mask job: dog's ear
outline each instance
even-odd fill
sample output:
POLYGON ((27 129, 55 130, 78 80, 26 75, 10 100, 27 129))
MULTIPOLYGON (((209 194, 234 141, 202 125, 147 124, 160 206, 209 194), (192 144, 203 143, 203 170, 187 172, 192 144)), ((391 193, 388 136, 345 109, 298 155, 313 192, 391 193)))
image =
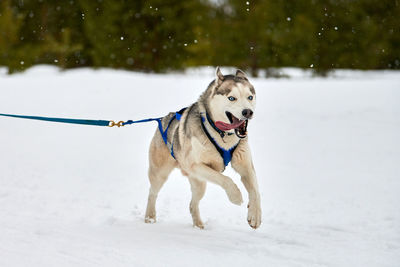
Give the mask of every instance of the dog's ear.
POLYGON ((217 67, 216 70, 216 79, 217 85, 223 84, 222 83, 224 79, 224 76, 221 71, 219 67, 217 67))
POLYGON ((246 76, 245 72, 241 71, 243 70, 237 69, 236 73, 236 77, 242 78, 247 80, 247 76, 246 76))

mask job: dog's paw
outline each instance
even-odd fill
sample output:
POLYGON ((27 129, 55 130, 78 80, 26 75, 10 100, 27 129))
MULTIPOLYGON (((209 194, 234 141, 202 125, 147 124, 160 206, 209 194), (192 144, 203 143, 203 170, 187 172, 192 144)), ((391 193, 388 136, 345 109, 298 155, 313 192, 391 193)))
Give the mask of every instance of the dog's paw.
POLYGON ((147 223, 152 224, 156 222, 156 220, 155 216, 146 216, 145 219, 145 223, 147 223))
POLYGON ((226 192, 227 194, 229 199, 232 203, 240 206, 243 202, 242 194, 241 193, 239 189, 236 184, 232 182, 228 188, 227 187, 226 192))
POLYGON ((204 225, 202 221, 200 220, 198 221, 197 221, 193 223, 193 227, 201 229, 204 229, 204 225))
POLYGON ((260 204, 256 203, 253 203, 248 205, 248 215, 247 220, 249 224, 249 226, 253 228, 253 229, 257 229, 260 226, 261 222, 261 217, 262 213, 261 211, 260 204))

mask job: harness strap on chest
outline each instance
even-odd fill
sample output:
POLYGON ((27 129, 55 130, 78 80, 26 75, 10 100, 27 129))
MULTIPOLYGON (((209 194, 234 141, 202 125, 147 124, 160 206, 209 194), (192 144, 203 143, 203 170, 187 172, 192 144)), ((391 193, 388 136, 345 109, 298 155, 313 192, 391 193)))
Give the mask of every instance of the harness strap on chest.
POLYGON ((211 142, 219 153, 223 159, 223 160, 225 167, 231 162, 233 153, 237 147, 238 144, 237 144, 229 149, 227 150, 218 145, 218 144, 215 140, 209 133, 204 125, 205 119, 202 115, 201 118, 201 123, 203 131, 204 131, 211 142))

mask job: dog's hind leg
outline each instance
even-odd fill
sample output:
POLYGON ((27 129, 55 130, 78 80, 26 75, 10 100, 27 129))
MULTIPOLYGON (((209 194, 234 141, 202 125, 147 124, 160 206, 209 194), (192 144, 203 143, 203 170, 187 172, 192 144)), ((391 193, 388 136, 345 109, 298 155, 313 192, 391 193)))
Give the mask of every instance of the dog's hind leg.
POLYGON ((148 172, 150 184, 151 184, 149 192, 148 201, 145 218, 145 223, 154 223, 156 220, 156 200, 159 192, 162 187, 166 181, 169 175, 176 165, 176 163, 169 153, 169 152, 165 145, 157 141, 157 136, 155 136, 150 146, 149 163, 149 170, 148 172))
POLYGON ((206 189, 206 183, 207 182, 198 180, 199 179, 189 177, 189 181, 191 186, 192 196, 192 198, 190 204, 190 212, 192 216, 193 222, 193 226, 202 229, 204 229, 204 225, 200 217, 199 207, 199 203, 200 201, 203 197, 205 193, 206 189))
POLYGON ((159 167, 154 166, 150 166, 149 171, 149 178, 151 186, 149 191, 148 202, 146 211, 145 220, 146 223, 154 223, 156 220, 156 207, 155 209, 157 197, 160 190, 168 178, 169 174, 173 170, 174 166, 172 165, 164 165, 159 167))

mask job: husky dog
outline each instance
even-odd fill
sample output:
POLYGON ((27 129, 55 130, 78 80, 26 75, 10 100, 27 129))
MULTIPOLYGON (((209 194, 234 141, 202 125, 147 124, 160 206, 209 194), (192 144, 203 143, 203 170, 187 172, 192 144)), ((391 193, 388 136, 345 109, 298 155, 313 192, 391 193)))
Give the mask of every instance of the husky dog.
POLYGON ((226 166, 231 160, 232 168, 241 175, 241 179, 249 195, 247 223, 253 228, 258 228, 261 223, 261 215, 260 198, 256 176, 247 139, 247 129, 248 121, 253 118, 256 101, 256 96, 254 88, 250 83, 243 71, 237 70, 235 75, 223 75, 218 67, 216 73, 216 79, 210 83, 207 89, 200 97, 198 101, 187 108, 177 113, 170 113, 161 119, 159 126, 151 142, 149 156, 149 179, 151 184, 145 218, 145 223, 153 223, 156 219, 156 212, 155 207, 157 196, 161 188, 174 168, 179 168, 184 176, 188 177, 191 186, 192 196, 190 204, 190 212, 192 216, 194 226, 203 229, 204 225, 200 217, 199 208, 199 202, 204 195, 207 181, 221 186, 225 191, 230 201, 239 206, 243 202, 241 193, 236 184, 228 177, 222 174, 226 166))

